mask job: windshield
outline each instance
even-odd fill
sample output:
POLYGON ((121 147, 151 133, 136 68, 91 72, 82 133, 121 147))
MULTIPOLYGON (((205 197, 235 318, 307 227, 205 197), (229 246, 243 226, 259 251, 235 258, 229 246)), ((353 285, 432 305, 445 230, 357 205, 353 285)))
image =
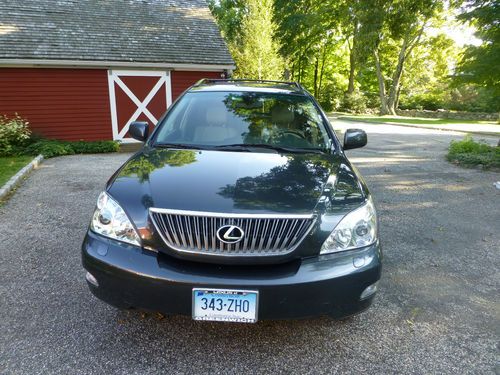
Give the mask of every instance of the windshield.
POLYGON ((157 145, 163 144, 189 146, 196 148, 211 147, 215 148, 234 147, 263 147, 271 148, 313 150, 327 150, 330 145, 329 137, 321 116, 314 104, 307 96, 254 92, 191 92, 184 95, 168 115, 158 131, 155 140, 157 145))

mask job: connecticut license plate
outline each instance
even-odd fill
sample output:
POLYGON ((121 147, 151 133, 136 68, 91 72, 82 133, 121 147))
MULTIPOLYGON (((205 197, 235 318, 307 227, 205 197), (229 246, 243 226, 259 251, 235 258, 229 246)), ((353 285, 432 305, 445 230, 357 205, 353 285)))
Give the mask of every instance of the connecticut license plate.
POLYGON ((212 289, 205 289, 195 288, 193 291, 193 311, 192 315, 194 320, 217 321, 252 323, 257 322, 258 300, 258 291, 238 290, 212 289))

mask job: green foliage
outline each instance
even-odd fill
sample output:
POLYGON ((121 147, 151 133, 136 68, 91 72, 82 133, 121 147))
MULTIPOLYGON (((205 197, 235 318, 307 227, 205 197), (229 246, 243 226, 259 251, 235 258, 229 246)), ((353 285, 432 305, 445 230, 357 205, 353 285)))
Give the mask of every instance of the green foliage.
POLYGON ((346 58, 348 57, 345 47, 345 39, 339 35, 339 29, 342 17, 347 14, 345 1, 320 0, 299 0, 295 1, 281 0, 276 0, 276 11, 275 18, 278 25, 277 36, 281 45, 281 52, 287 61, 287 68, 292 80, 299 81, 321 101, 325 101, 322 90, 329 86, 329 95, 333 86, 337 88, 341 86, 344 92, 348 80, 344 77, 337 81, 338 75, 345 76, 348 69, 346 58))
POLYGON ((108 153, 115 152, 119 151, 119 143, 115 141, 94 141, 90 142, 86 141, 77 141, 73 142, 69 142, 75 154, 100 153, 108 153))
POLYGON ((45 158, 49 158, 59 156, 74 154, 74 152, 69 143, 55 140, 41 140, 32 144, 25 148, 23 153, 27 155, 35 155, 42 154, 45 158))
POLYGON ((343 89, 335 84, 335 82, 329 82, 321 89, 321 94, 319 98, 319 102, 322 108, 326 111, 332 111, 340 109, 342 102, 343 89))
POLYGON ((500 7, 498 1, 492 0, 471 0, 466 2, 466 7, 467 11, 460 16, 462 20, 475 25, 477 29, 476 36, 484 42, 479 46, 469 46, 466 50, 457 68, 457 74, 455 77, 457 84, 465 83, 473 83, 490 89, 496 103, 496 110, 500 112, 500 20, 500 7))
POLYGON ((367 106, 367 100, 365 96, 359 91, 355 91, 352 93, 348 93, 344 96, 344 100, 342 104, 341 110, 349 112, 358 113, 362 113, 366 112, 367 106))
POLYGON ((433 111, 447 107, 444 97, 442 92, 426 92, 428 93, 416 94, 409 97, 402 97, 399 106, 400 109, 408 109, 427 110, 431 110, 433 111))
POLYGON ((17 115, 12 118, 9 118, 5 116, 0 116, 0 156, 7 156, 15 154, 18 149, 28 143, 30 138, 31 132, 28 126, 29 123, 17 115))
POLYGON ((500 100, 498 84, 500 78, 499 31, 499 2, 488 0, 466 0, 447 2, 436 0, 274 0, 274 8, 271 0, 210 0, 210 6, 239 67, 234 76, 244 78, 282 78, 282 71, 286 70, 285 78, 302 83, 319 101, 326 110, 342 109, 358 112, 364 108, 379 108, 383 97, 387 107, 417 109, 445 109, 465 111, 500 112, 500 100), (458 21, 467 22, 479 29, 476 35, 484 41, 483 46, 467 48, 466 53, 449 37, 457 22, 457 8, 462 5, 463 15, 459 16, 458 21), (451 80, 458 63, 458 74, 451 80), (278 49, 282 59, 274 52, 278 49), (267 68, 273 71, 260 73, 267 68))
POLYGON ((97 153, 102 153, 115 152, 119 150, 119 143, 114 141, 95 141, 91 142, 83 141, 61 141, 57 140, 41 139, 29 145, 23 150, 23 154, 30 155, 35 155, 42 154, 45 158, 49 158, 59 156, 76 154, 97 153))
POLYGON ((500 147, 491 146, 485 143, 474 141, 471 136, 467 136, 461 141, 452 141, 448 150, 447 159, 452 162, 466 166, 481 165, 485 168, 493 167, 498 168, 500 167, 500 147))
POLYGON ((244 0, 209 0, 208 3, 209 7, 217 22, 221 30, 221 32, 228 44, 233 45, 239 42, 241 33, 243 17, 246 9, 244 0))
POLYGON ((238 78, 261 79, 267 79, 276 80, 282 78, 284 65, 283 60, 279 54, 279 45, 274 37, 276 27, 273 20, 273 0, 247 0, 246 5, 246 12, 242 19, 241 30, 241 38, 239 43, 230 44, 230 48, 233 54, 237 67, 234 75, 238 78))
POLYGON ((482 112, 493 113, 498 111, 498 104, 489 89, 469 84, 465 84, 454 88, 447 84, 443 84, 433 88, 429 88, 429 91, 411 95, 402 95, 399 108, 404 109, 432 110, 443 109, 468 112, 482 112))

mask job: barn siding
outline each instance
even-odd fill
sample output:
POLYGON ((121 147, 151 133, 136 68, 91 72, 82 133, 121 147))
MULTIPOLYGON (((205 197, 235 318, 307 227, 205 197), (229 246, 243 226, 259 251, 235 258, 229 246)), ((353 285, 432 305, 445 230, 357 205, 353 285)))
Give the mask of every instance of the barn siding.
POLYGON ((221 72, 185 71, 172 71, 171 73, 172 99, 173 101, 177 99, 180 94, 192 85, 198 81, 203 78, 221 78, 221 72))
POLYGON ((48 138, 67 140, 93 140, 112 139, 112 135, 108 87, 107 70, 95 69, 48 69, 26 68, 1 68, 0 73, 0 113, 11 117, 16 113, 29 121, 31 129, 36 133, 48 138))
MULTIPOLYGON (((112 139, 112 132, 107 70, 103 69, 31 68, 0 68, 0 114, 10 116, 16 113, 28 120, 34 133, 50 138, 65 140, 97 140, 112 139)), ((221 78, 221 72, 194 71, 171 71, 171 80, 172 100, 176 99, 183 91, 202 78, 221 78)))

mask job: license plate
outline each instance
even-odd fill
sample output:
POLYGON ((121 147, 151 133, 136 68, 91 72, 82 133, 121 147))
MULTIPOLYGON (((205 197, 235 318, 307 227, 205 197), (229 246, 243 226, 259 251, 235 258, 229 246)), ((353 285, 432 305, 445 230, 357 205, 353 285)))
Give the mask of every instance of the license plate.
POLYGON ((192 316, 194 320, 254 323, 257 321, 258 302, 258 291, 238 290, 212 289, 205 289, 195 288, 193 291, 193 301, 192 316))

